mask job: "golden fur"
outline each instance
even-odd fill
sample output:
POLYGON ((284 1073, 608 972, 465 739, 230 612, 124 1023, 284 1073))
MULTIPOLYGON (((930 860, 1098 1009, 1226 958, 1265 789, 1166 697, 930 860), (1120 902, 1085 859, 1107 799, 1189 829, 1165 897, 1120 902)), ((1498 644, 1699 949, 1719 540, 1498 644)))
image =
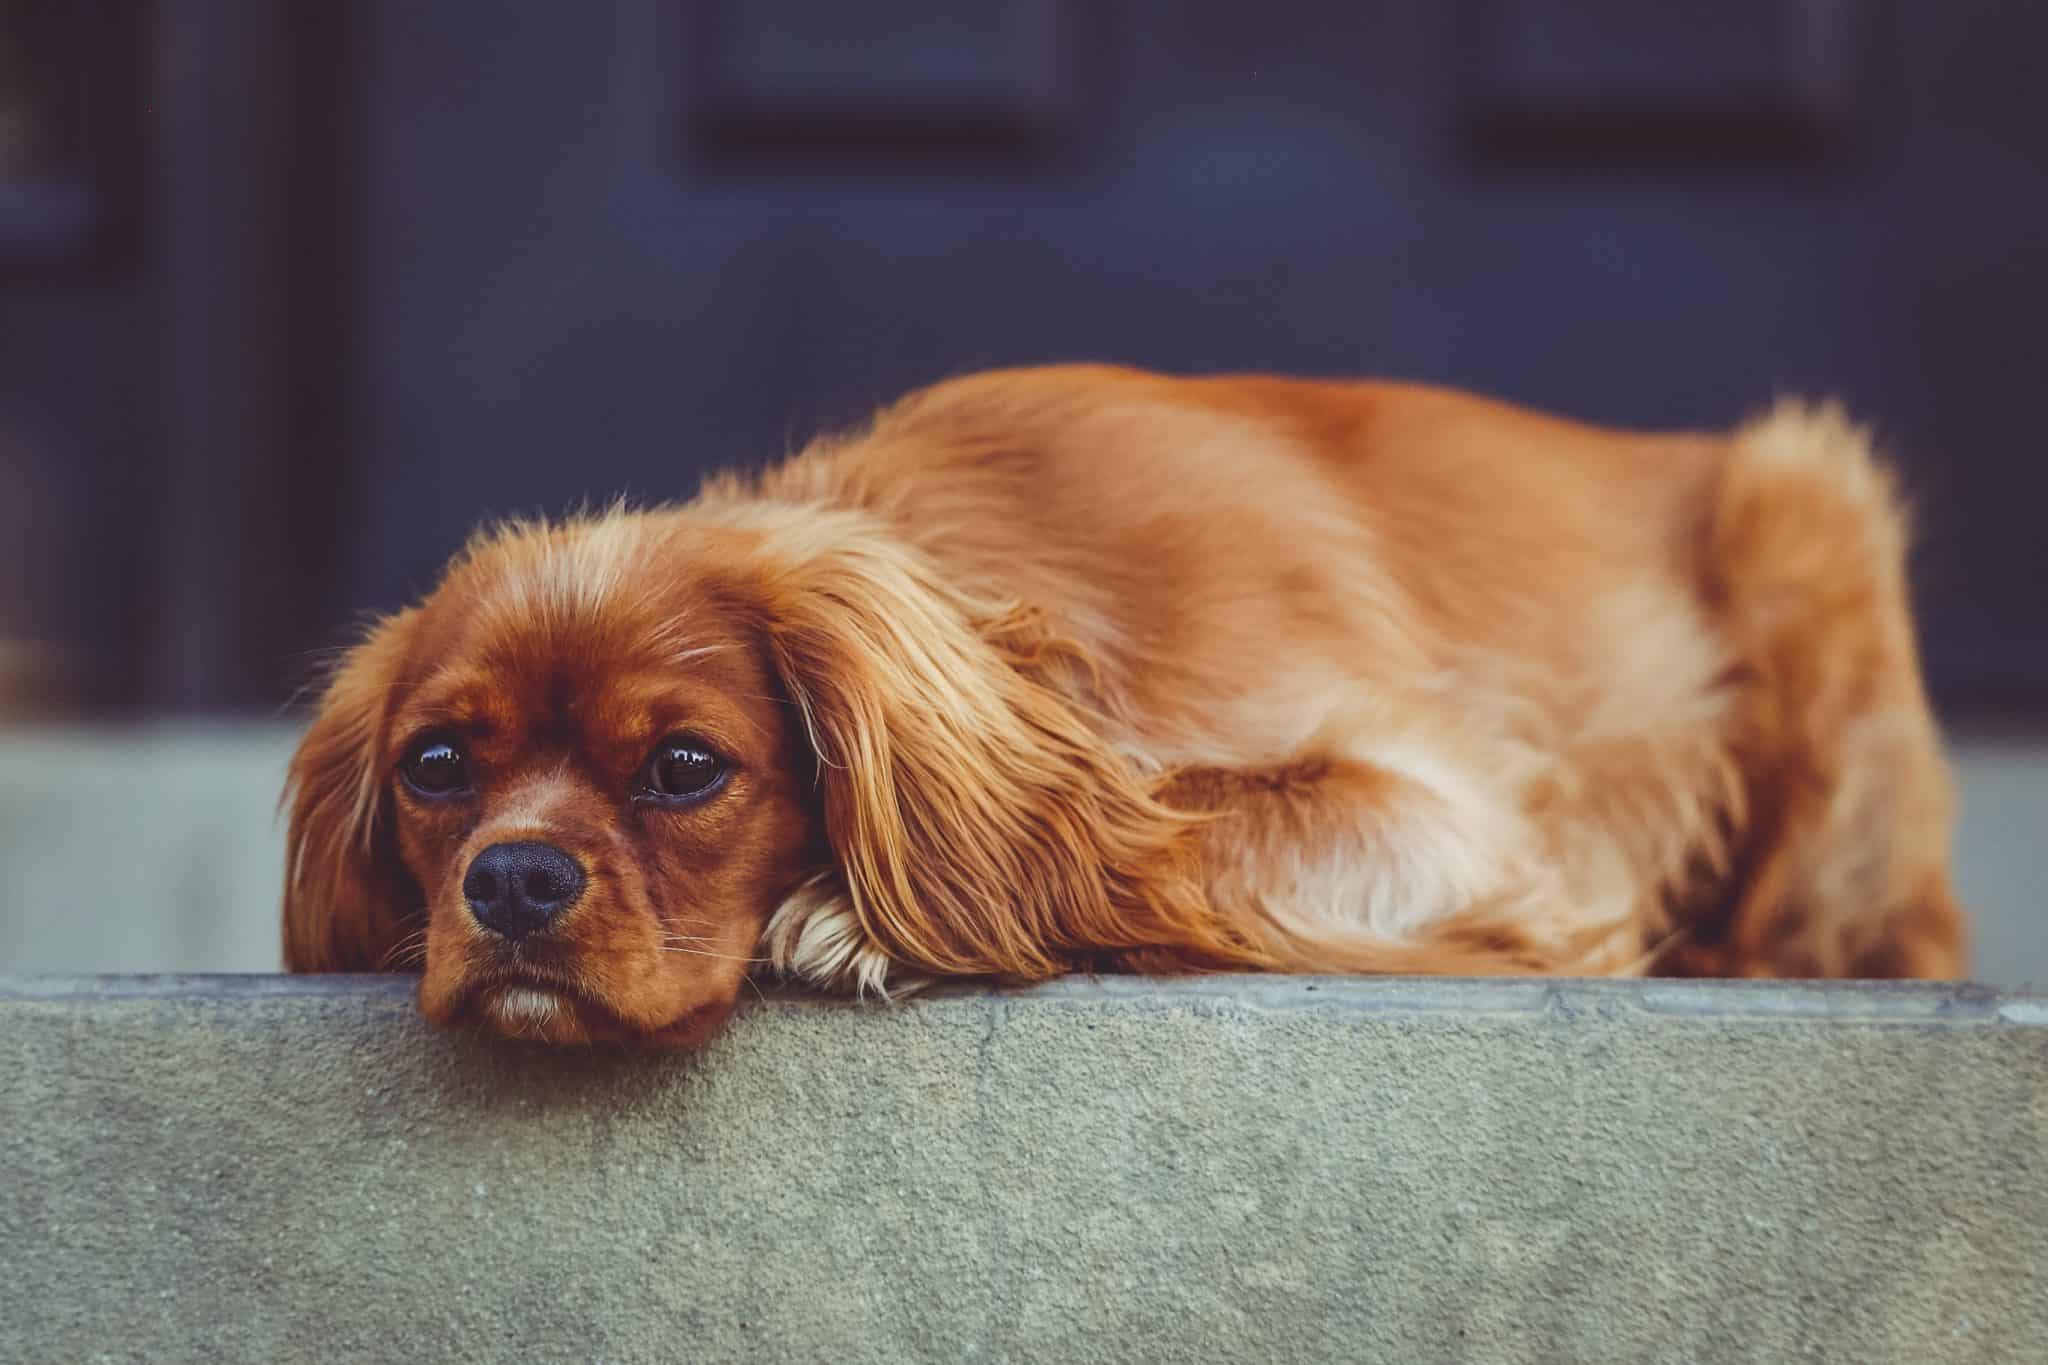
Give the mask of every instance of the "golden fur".
POLYGON ((975 374, 918 393, 759 477, 717 479, 687 506, 500 529, 475 541, 426 602, 382 623, 339 670, 294 764, 285 940, 295 971, 420 965, 426 1013, 554 1039, 707 1037, 759 960, 828 989, 887 992, 948 975, 1036 979, 1072 970, 1952 976, 1962 970, 1963 927, 1946 878, 1951 799, 1908 620, 1902 513, 1864 435, 1833 408, 1784 404, 1725 437, 1607 432, 1459 394, 1394 384, 1170 378, 1098 366, 975 374), (508 838, 546 839, 577 857, 590 886, 545 939, 506 948, 465 910, 462 871, 481 847, 508 838), (732 771, 716 798, 684 810, 636 808, 625 788, 648 748, 678 730, 714 743, 732 771), (422 803, 392 776, 406 745, 430 726, 466 737, 479 778, 463 801, 422 803))

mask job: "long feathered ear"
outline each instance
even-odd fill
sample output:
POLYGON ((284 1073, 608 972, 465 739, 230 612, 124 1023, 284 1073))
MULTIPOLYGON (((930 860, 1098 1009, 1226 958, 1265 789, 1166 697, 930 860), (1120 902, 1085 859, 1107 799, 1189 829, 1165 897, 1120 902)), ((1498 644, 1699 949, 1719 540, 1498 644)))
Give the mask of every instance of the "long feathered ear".
POLYGON ((292 972, 380 971, 419 908, 418 895, 397 856, 383 769, 393 695, 414 613, 409 611, 383 621, 349 654, 323 694, 316 717, 291 761, 285 799, 290 805, 285 889, 282 909, 284 960, 292 972))
MULTIPOLYGON (((878 947, 898 973, 1040 978, 1080 967, 1144 960, 1154 967, 1265 966, 1263 954, 1210 913, 1197 881, 1189 842, 1197 819, 1156 802, 1132 766, 1108 747, 1049 681, 1048 671, 1079 662, 1023 613, 971 599, 946 584, 921 554, 881 531, 840 529, 792 564, 766 575, 765 634, 785 686, 802 715, 816 753, 827 835, 844 879, 848 908, 867 944, 848 945, 845 920, 782 925, 786 959, 806 936, 854 978, 826 984, 880 986, 870 947, 878 947)), ((816 887, 798 895, 818 909, 816 887)))

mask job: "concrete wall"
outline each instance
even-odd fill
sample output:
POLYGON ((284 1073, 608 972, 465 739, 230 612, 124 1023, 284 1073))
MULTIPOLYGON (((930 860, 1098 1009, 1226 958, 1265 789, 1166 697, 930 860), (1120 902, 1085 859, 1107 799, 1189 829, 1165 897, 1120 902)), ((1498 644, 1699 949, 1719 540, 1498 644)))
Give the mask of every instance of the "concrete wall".
POLYGON ((400 980, 126 979, 0 983, 0 1357, 29 1360, 957 1359, 1152 1360, 2037 1361, 2048 1338, 2048 997, 1938 987, 1283 980, 1065 982, 1027 992, 953 991, 892 1008, 769 995, 699 1057, 549 1051, 425 1031, 400 980))

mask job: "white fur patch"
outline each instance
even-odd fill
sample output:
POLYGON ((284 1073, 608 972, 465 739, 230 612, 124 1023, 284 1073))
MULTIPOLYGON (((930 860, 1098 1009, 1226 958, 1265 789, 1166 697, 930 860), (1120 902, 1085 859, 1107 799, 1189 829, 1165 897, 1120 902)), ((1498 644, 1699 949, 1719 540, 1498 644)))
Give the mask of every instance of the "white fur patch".
POLYGON ((862 997, 872 994, 885 998, 914 991, 930 983, 930 978, 906 972, 866 935, 836 875, 824 874, 800 886, 778 907, 767 926, 765 940, 771 962, 782 974, 826 990, 862 997))
POLYGON ((1355 748, 1347 756, 1399 780, 1402 788, 1385 806, 1380 819, 1357 831, 1358 848, 1328 851, 1301 868, 1299 881, 1304 909, 1332 918, 1353 920, 1392 939, 1407 937, 1502 891, 1511 861, 1528 839, 1525 824, 1513 806, 1509 775, 1487 783, 1425 743, 1384 740, 1355 748))
POLYGON ((562 999, 551 991, 528 987, 510 987, 496 994, 490 1002, 489 1009, 500 1024, 511 1029, 543 1025, 552 1020, 563 1007, 562 999))

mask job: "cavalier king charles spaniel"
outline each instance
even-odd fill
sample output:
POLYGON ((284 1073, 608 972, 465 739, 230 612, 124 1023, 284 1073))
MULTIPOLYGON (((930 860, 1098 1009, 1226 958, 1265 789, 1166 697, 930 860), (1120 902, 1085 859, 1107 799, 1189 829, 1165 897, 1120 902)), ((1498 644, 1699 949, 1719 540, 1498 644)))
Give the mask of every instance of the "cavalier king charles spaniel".
POLYGON ((292 763, 284 950, 292 971, 418 970, 424 1015, 562 1043, 616 1038, 693 1045, 716 1031, 757 967, 834 991, 884 996, 949 976, 1029 981, 1074 971, 1947 977, 1962 971, 1964 928, 1947 876, 1952 796, 1909 621, 1903 513, 1864 433, 1834 408, 1785 403, 1727 435, 1600 430, 1452 392, 1394 384, 1167 377, 1099 366, 980 373, 926 389, 758 476, 715 478, 689 503, 482 532, 422 603, 381 621, 342 662, 292 763))

